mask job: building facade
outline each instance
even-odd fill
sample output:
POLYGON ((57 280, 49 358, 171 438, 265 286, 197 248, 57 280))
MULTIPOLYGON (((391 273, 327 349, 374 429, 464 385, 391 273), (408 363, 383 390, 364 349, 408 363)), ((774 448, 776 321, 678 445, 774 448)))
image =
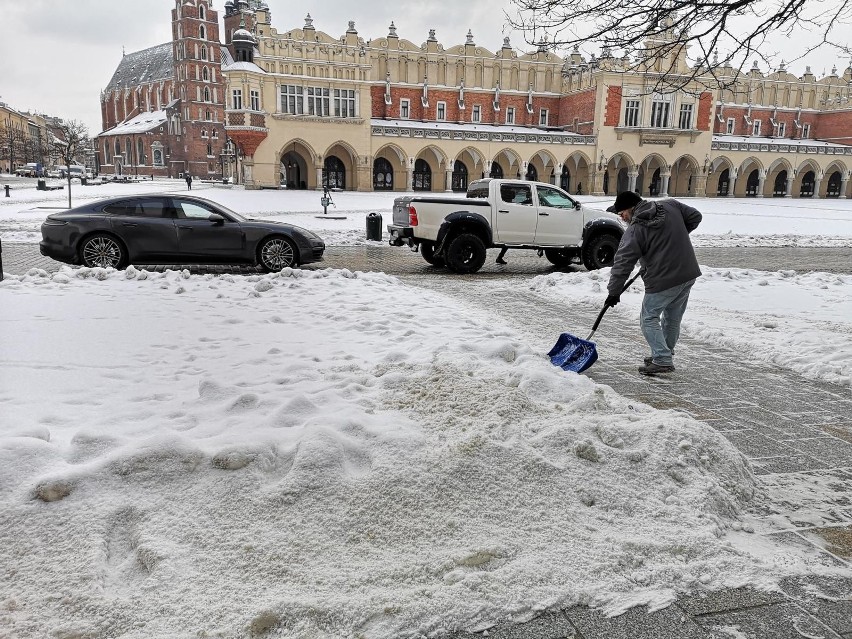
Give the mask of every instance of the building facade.
POLYGON ((199 178, 218 178, 229 173, 230 165, 224 132, 224 105, 225 83, 221 68, 222 53, 219 34, 219 15, 206 0, 176 0, 171 16, 172 41, 143 50, 124 55, 111 80, 101 95, 103 131, 97 138, 97 160, 101 172, 123 175, 151 175, 177 177, 188 173, 199 178))
POLYGON ((28 163, 37 163, 45 166, 50 160, 50 137, 48 125, 48 120, 45 116, 18 111, 4 103, 0 102, 0 173, 13 173, 18 168, 28 163))
POLYGON ((464 43, 444 47, 431 29, 421 45, 400 37, 392 22, 385 37, 364 40, 351 22, 342 37, 317 30, 309 14, 301 27, 279 32, 264 0, 227 0, 224 5, 224 47, 219 44, 218 17, 209 0, 177 0, 172 14, 173 42, 125 56, 101 99, 105 130, 98 140, 98 161, 118 172, 233 176, 249 188, 337 188, 359 190, 463 191, 470 180, 487 176, 517 177, 555 183, 573 193, 610 194, 632 188, 647 196, 851 197, 852 158, 852 68, 817 79, 809 70, 800 78, 782 68, 766 75, 756 66, 746 74, 712 62, 719 83, 706 73, 712 64, 706 60, 696 78, 682 48, 668 61, 653 57, 653 41, 640 64, 612 57, 606 49, 587 60, 576 50, 563 59, 543 43, 530 53, 517 52, 506 38, 498 52, 478 46, 470 31, 464 43), (678 90, 659 90, 670 84, 678 90))

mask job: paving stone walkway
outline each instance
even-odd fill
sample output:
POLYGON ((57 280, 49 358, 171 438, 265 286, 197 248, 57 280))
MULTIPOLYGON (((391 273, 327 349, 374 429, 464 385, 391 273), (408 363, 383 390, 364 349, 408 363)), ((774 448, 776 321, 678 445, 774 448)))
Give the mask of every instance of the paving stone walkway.
MULTIPOLYGON (((625 639, 701 638, 774 639, 819 637, 852 639, 852 389, 809 380, 770 364, 743 361, 739 355, 724 348, 683 337, 678 345, 677 372, 670 376, 644 377, 635 371, 648 351, 635 320, 617 307, 609 311, 595 337, 600 359, 586 374, 597 382, 609 385, 620 394, 659 408, 684 411, 721 432, 749 459, 770 499, 751 514, 757 533, 806 550, 818 564, 839 566, 848 572, 848 579, 808 577, 784 581, 783 593, 767 594, 747 589, 722 591, 704 596, 682 598, 669 608, 650 614, 640 607, 612 620, 582 607, 544 616, 529 623, 502 627, 488 633, 492 639, 526 638, 625 639)), ((492 313, 521 333, 533 347, 546 354, 561 332, 588 333, 600 308, 544 297, 527 288, 523 279, 501 284, 475 277, 443 277, 417 275, 405 277, 407 283, 438 291, 492 313), (495 295, 500 299, 499 311, 493 311, 495 295)))

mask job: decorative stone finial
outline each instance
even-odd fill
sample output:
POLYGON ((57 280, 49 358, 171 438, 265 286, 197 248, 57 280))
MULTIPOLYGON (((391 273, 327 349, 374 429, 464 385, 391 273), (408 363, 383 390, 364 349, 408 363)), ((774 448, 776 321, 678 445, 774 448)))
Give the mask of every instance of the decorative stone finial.
POLYGON ((349 20, 348 25, 347 33, 352 33, 357 34, 357 30, 355 28, 355 21, 350 21, 349 20))
POLYGON ((511 48, 510 40, 509 36, 505 36, 503 40, 503 44, 502 48, 507 49, 511 48))
POLYGON ((810 66, 806 66, 806 74, 811 74, 811 68, 810 66))
POLYGON ((396 28, 394 22, 392 21, 389 28, 389 32, 388 36, 391 37, 398 37, 396 28))
POLYGON ((779 72, 786 72, 786 65, 785 60, 782 59, 780 65, 778 69, 779 72))
POLYGON ((475 44, 472 32, 473 31, 469 29, 469 30, 466 37, 466 44, 469 45, 473 45, 475 44))
POLYGON ((307 29, 313 29, 313 20, 311 17, 310 13, 306 15, 304 28, 307 29))
POLYGON ((437 41, 436 34, 436 30, 434 29, 429 29, 429 32, 428 41, 433 42, 437 41))
POLYGON ((832 68, 832 75, 835 76, 836 76, 837 72, 837 68, 835 63, 832 68))
POLYGON ((759 71, 758 63, 757 60, 754 60, 753 62, 752 71, 759 71))
POLYGON ((717 48, 714 52, 713 59, 713 65, 716 66, 718 65, 718 50, 717 48))

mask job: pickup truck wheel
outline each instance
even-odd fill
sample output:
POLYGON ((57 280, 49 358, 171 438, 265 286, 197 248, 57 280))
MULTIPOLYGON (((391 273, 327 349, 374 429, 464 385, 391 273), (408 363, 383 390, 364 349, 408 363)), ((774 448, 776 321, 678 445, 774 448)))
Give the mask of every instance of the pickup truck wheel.
POLYGON ((439 267, 444 267, 446 264, 444 257, 435 257, 435 245, 430 242, 422 242, 420 245, 420 252, 425 261, 434 266, 439 267))
POLYGON ((461 274, 475 273, 482 267, 486 258, 486 248, 483 242, 477 235, 470 233, 461 233, 452 239, 445 250, 446 263, 448 268, 454 272, 461 274))
POLYGON ((561 267, 571 264, 576 255, 576 251, 563 248, 564 249, 545 249, 544 253, 546 258, 554 265, 561 267))
POLYGON ((582 257, 584 265, 590 271, 613 265, 614 257, 620 243, 620 239, 615 235, 608 233, 602 233, 594 237, 587 243, 583 246, 582 257))

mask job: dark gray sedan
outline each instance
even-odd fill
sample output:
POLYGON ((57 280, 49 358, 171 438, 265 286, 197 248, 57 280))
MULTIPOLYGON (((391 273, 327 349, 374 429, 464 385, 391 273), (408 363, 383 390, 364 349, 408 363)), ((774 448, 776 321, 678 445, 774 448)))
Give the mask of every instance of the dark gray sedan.
POLYGON ((280 222, 251 220, 220 205, 198 197, 157 195, 118 197, 80 206, 64 212, 49 215, 41 228, 43 239, 40 245, 41 254, 65 263, 122 269, 131 263, 146 264, 207 263, 211 264, 238 263, 258 265, 268 272, 322 260, 325 244, 319 236, 303 228, 280 222))

